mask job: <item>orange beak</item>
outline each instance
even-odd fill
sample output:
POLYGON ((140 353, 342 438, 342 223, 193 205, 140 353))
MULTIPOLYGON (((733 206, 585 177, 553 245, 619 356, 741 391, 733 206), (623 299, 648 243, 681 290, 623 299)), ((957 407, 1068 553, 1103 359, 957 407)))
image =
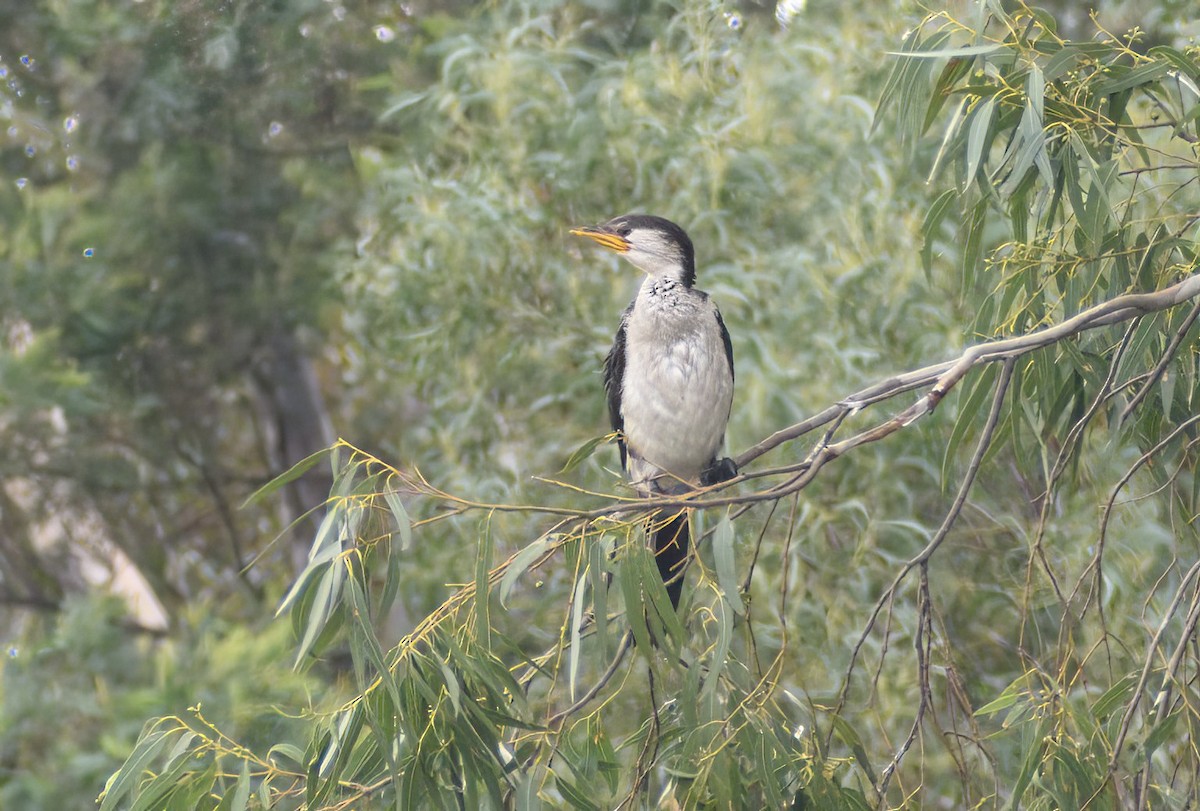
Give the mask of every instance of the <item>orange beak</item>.
POLYGON ((592 240, 604 247, 619 253, 627 252, 630 247, 629 242, 624 238, 612 232, 605 230, 601 227, 581 227, 570 230, 570 234, 587 238, 592 240))

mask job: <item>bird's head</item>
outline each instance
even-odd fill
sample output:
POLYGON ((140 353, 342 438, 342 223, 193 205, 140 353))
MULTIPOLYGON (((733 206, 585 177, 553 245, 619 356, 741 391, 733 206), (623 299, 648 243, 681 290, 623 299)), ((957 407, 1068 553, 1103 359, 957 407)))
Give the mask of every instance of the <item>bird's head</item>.
POLYGON ((693 286, 695 274, 694 250, 690 239, 681 227, 663 218, 647 215, 623 215, 597 226, 572 229, 570 233, 590 239, 620 255, 636 267, 651 276, 675 279, 687 287, 693 286))

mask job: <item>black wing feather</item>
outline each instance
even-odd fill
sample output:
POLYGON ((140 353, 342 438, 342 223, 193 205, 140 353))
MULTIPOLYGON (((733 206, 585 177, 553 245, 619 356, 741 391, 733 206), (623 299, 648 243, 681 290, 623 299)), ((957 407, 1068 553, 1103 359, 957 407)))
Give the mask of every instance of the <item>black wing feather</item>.
POLYGON ((714 304, 714 310, 718 326, 725 350, 732 381, 735 377, 734 372, 733 347, 730 335, 719 311, 714 304))
MULTIPOLYGON (((618 434, 623 431, 623 418, 621 404, 623 381, 625 371, 627 322, 633 307, 632 302, 622 315, 621 321, 612 346, 605 360, 604 369, 604 382, 611 425, 618 434)), ((626 469, 627 449, 624 440, 618 437, 618 444, 622 468, 626 469)))

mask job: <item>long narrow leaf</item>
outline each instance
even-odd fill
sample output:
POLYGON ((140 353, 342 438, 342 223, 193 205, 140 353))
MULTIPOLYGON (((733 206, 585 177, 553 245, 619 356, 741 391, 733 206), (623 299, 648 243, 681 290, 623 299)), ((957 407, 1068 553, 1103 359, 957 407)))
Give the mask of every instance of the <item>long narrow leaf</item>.
POLYGON ((142 736, 119 771, 110 777, 101 795, 102 799, 99 811, 110 811, 129 795, 142 779, 147 768, 158 756, 178 731, 169 729, 154 729, 142 736))
POLYGON ((329 564, 317 582, 315 594, 306 619, 305 631, 297 651, 294 666, 298 668, 312 649, 318 637, 325 629, 327 623, 337 604, 345 577, 345 566, 336 561, 329 564))
POLYGON ((513 588, 521 575, 525 573, 530 566, 543 555, 554 538, 544 536, 530 543, 515 556, 509 564, 498 585, 498 594, 501 605, 507 606, 508 599, 513 588))
POLYGON ((582 644, 581 636, 584 619, 584 605, 589 578, 587 568, 578 577, 573 591, 570 637, 570 647, 568 661, 568 678, 570 697, 574 700, 577 683, 582 644))
POLYGON ((313 453, 296 463, 286 471, 260 487, 246 499, 241 505, 243 509, 252 505, 259 503, 285 485, 297 479, 317 464, 321 459, 330 454, 331 450, 326 448, 313 453))
POLYGON ((735 614, 742 616, 746 613, 740 594, 740 584, 736 570, 735 535, 730 517, 726 514, 719 522, 713 534, 713 551, 718 583, 725 599, 735 614))
POLYGON ((990 97, 980 103, 969 114, 968 135, 965 158, 964 184, 968 186, 975 182, 976 176, 984 160, 984 150, 991 140, 993 119, 995 108, 995 97, 990 97))

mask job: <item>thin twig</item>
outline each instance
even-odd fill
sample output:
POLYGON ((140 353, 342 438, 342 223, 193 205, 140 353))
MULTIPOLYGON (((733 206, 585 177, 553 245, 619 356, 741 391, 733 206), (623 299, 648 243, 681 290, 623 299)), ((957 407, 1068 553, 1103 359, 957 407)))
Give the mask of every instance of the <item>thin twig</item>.
POLYGON ((552 716, 547 722, 547 727, 558 727, 567 718, 579 711, 594 699, 609 682, 617 671, 632 643, 632 634, 631 630, 626 630, 619 644, 616 654, 608 667, 598 680, 582 697, 569 707, 552 716))
POLYGON ((834 714, 840 713, 848 697, 853 672, 859 654, 883 608, 892 598, 901 583, 913 569, 926 563, 945 539, 960 513, 997 428, 1015 363, 1014 359, 1008 359, 997 382, 992 404, 983 431, 956 497, 937 532, 924 549, 904 565, 878 600, 852 652, 834 714))
POLYGON ((1177 645, 1168 663, 1159 692, 1150 711, 1152 715, 1157 715, 1161 722, 1168 714, 1171 701, 1171 683, 1175 680, 1188 644, 1192 641, 1194 632, 1200 617, 1200 590, 1195 590, 1193 594, 1193 600, 1177 645))
POLYGON ((1140 390, 1130 399, 1121 413, 1119 421, 1124 422, 1140 404, 1160 378, 1167 366, 1174 357, 1184 338, 1200 314, 1200 301, 1198 301, 1189 312, 1154 368, 1140 390))
MULTIPOLYGON (((1113 744, 1111 757, 1108 769, 1108 780, 1116 772, 1119 757, 1147 682, 1153 664, 1155 652, 1178 608, 1187 587, 1200 571, 1200 562, 1196 562, 1186 573, 1171 603, 1164 613, 1163 618, 1153 638, 1147 647, 1147 653, 1138 682, 1132 693, 1132 697, 1126 709, 1113 744)), ((1097 795, 1104 786, 1103 782, 1097 789, 1097 795)))
POLYGON ((902 759, 914 743, 926 713, 932 702, 932 693, 930 685, 930 658, 932 650, 932 608, 928 577, 928 560, 920 563, 920 573, 918 599, 918 622, 914 643, 918 664, 919 704, 908 736, 880 776, 877 787, 878 808, 885 808, 888 787, 902 759))
POLYGON ((1095 554, 1093 560, 1096 573, 1096 587, 1098 594, 1101 587, 1101 563, 1110 520, 1118 495, 1139 469, 1148 462, 1179 435, 1200 420, 1200 414, 1196 414, 1182 423, 1140 457, 1121 478, 1114 487, 1102 510, 1101 518, 1095 554))

